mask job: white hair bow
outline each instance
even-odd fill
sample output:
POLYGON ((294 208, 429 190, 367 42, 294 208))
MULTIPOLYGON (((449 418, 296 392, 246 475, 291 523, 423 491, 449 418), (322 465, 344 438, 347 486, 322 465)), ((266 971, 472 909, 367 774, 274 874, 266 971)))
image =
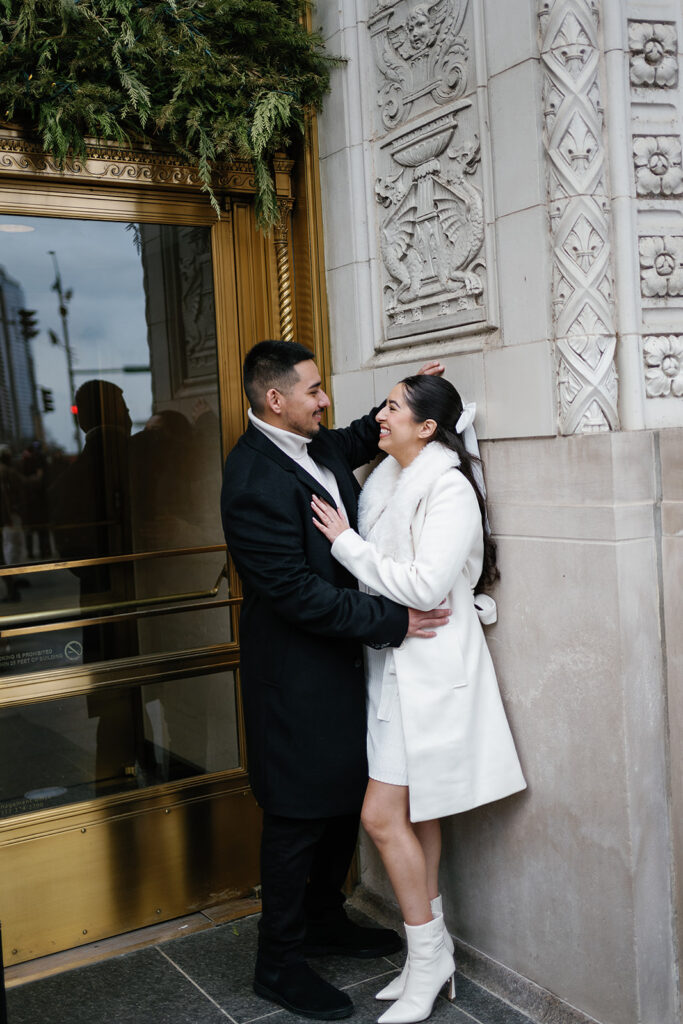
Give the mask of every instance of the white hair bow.
POLYGON ((463 410, 455 426, 455 432, 459 434, 464 432, 467 428, 471 426, 474 420, 476 413, 476 403, 472 402, 464 405, 463 410))
MULTIPOLYGON (((476 412, 476 403, 472 402, 464 405, 463 410, 455 426, 456 433, 462 434, 463 442, 468 453, 479 460, 479 448, 474 423, 476 412)), ((483 497, 486 498, 486 491, 482 469, 480 461, 472 461, 472 471, 483 497)))

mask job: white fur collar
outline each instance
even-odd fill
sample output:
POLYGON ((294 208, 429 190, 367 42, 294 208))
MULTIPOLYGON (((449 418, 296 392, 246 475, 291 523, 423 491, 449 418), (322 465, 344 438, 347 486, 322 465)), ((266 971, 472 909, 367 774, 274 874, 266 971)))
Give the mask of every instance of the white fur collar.
POLYGON ((413 557, 410 537, 410 527, 418 506, 436 480, 440 478, 447 470, 460 464, 459 455, 438 442, 430 442, 404 470, 391 455, 382 461, 370 475, 361 493, 359 504, 359 534, 366 539, 371 538, 381 553, 404 559, 413 557))

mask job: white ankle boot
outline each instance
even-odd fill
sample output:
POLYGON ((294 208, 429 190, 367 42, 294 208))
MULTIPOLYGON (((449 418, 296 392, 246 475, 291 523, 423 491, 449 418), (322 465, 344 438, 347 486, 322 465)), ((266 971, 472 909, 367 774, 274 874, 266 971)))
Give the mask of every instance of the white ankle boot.
POLYGON ((379 1018, 378 1024, 414 1024, 425 1019, 431 1014, 434 1002, 440 990, 446 982, 450 981, 449 998, 454 998, 454 978, 455 966, 453 958, 445 946, 443 918, 440 914, 430 922, 417 926, 405 925, 408 947, 408 970, 404 988, 400 998, 379 1018))
MULTIPOLYGON (((407 959, 401 974, 392 979, 375 997, 377 1000, 388 1001, 394 1001, 400 998, 404 990, 408 968, 408 962, 407 959)), ((442 897, 439 895, 430 901, 430 905, 433 917, 442 916, 442 897)), ((446 948, 452 956, 454 952, 454 946, 452 938, 445 924, 444 919, 443 927, 444 937, 444 941, 446 948)))

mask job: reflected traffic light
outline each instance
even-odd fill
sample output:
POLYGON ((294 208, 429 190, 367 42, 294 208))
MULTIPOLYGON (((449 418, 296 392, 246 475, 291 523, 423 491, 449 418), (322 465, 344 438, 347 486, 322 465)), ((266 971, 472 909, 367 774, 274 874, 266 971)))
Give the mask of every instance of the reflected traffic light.
POLYGON ((37 311, 22 308, 18 311, 20 320, 20 324, 23 337, 27 341, 35 337, 40 333, 37 324, 37 311))

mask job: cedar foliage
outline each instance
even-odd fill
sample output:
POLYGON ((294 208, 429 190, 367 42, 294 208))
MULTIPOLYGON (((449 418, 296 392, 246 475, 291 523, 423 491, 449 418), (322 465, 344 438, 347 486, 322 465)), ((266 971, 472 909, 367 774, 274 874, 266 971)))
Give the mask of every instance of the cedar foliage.
POLYGON ((155 4, 140 0, 0 0, 0 119, 18 122, 39 134, 44 147, 62 167, 68 156, 85 157, 86 137, 101 138, 121 144, 148 143, 169 147, 198 166, 202 186, 218 209, 211 187, 211 171, 217 161, 245 158, 253 162, 257 190, 256 211, 260 225, 267 228, 279 219, 271 163, 274 152, 285 149, 303 132, 307 107, 319 109, 329 85, 329 71, 336 61, 326 53, 319 35, 308 33, 300 19, 306 0, 170 0, 155 4))

